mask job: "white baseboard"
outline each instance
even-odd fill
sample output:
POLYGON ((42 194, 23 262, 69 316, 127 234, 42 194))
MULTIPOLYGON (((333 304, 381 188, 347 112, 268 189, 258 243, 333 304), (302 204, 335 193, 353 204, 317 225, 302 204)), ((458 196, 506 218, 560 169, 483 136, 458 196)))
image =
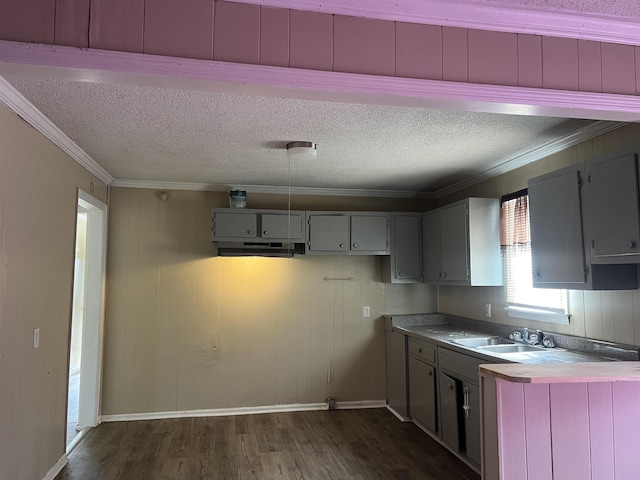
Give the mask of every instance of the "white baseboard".
POLYGON ((54 480, 55 478, 66 465, 68 460, 67 460, 66 452, 52 468, 48 471, 43 480, 54 480))
MULTIPOLYGON (((242 415, 288 412, 309 411, 328 410, 328 403, 314 403, 312 404, 293 404, 250 407, 224 408, 220 409, 207 409, 176 411, 155 412, 128 414, 106 415, 101 415, 101 422, 108 422, 148 420, 178 418, 203 417, 208 417, 242 415)), ((350 409, 383 408, 387 403, 383 400, 366 400, 368 401, 336 402, 336 409, 350 409)))
POLYGON ((402 422, 405 423, 412 422, 412 419, 403 415, 399 413, 387 404, 386 407, 388 411, 389 411, 395 416, 402 422))

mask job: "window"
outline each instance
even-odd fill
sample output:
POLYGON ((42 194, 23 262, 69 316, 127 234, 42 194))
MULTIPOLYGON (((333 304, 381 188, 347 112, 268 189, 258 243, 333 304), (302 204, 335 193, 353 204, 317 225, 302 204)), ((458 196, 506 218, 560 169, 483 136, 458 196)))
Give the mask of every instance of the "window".
POLYGON ((559 323, 569 323, 566 290, 539 288, 533 288, 528 198, 526 190, 513 194, 503 197, 501 208, 501 243, 505 260, 506 276, 506 302, 509 316, 541 321, 559 323))

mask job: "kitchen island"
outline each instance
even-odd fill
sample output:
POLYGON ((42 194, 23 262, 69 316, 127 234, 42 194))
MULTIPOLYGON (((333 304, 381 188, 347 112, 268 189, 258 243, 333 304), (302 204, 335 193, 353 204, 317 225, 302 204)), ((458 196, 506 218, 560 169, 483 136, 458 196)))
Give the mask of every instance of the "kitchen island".
POLYGON ((632 480, 640 477, 640 468, 637 461, 636 437, 640 429, 640 362, 623 362, 559 364, 501 364, 480 366, 481 421, 482 443, 482 479, 487 480, 608 480, 632 480))

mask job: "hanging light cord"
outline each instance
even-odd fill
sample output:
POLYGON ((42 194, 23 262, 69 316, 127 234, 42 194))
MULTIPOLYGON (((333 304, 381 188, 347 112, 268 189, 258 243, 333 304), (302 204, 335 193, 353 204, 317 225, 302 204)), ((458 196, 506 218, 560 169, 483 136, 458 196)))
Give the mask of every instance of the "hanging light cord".
POLYGON ((291 196, 291 159, 292 158, 288 157, 288 237, 288 241, 289 259, 291 254, 291 196))

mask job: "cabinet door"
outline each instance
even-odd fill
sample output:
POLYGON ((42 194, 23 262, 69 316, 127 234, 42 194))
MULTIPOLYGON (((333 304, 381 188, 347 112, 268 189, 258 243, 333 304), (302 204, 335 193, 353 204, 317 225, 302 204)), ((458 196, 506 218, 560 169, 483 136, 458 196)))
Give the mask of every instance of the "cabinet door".
POLYGON ((441 416, 441 437, 444 442, 456 452, 460 450, 459 419, 458 387, 456 380, 441 372, 439 374, 439 388, 441 416))
POLYGON ((418 421, 424 426, 433 432, 437 432, 436 399, 436 388, 435 369, 431 366, 412 357, 409 357, 409 376, 410 408, 411 416, 418 421))
POLYGON ((299 240, 302 238, 303 218, 301 214, 261 214, 261 237, 265 239, 286 239, 299 240))
POLYGON ((388 248, 388 215, 380 216, 350 215, 351 241, 350 249, 356 251, 386 251, 388 248))
POLYGON ((531 180, 528 186, 530 218, 533 282, 533 287, 543 287, 551 283, 585 284, 586 277, 580 197, 579 173, 577 167, 572 167, 531 180))
POLYGON ((440 215, 441 231, 442 253, 442 275, 444 280, 449 281, 466 281, 469 277, 469 263, 467 205, 464 203, 460 203, 448 208, 441 210, 440 215))
POLYGON ((386 371, 387 395, 387 402, 388 406, 404 417, 408 417, 409 413, 407 406, 407 347, 406 349, 407 340, 406 336, 398 332, 389 331, 385 331, 386 371))
POLYGON ((480 424, 480 410, 479 387, 469 383, 464 382, 462 385, 463 391, 463 403, 465 434, 465 455, 472 461, 479 465, 481 461, 481 447, 480 424))
POLYGON ((392 255, 395 261, 394 266, 394 276, 399 279, 420 281, 421 277, 422 266, 421 255, 422 244, 421 243, 421 220, 419 215, 395 215, 393 224, 394 232, 393 250, 392 255))
POLYGON ((228 213, 216 212, 214 215, 214 237, 219 238, 256 238, 257 234, 257 215, 245 213, 228 213))
POLYGON ((640 235, 637 168, 636 155, 632 154, 588 166, 587 184, 585 188, 585 211, 589 216, 589 225, 590 241, 593 257, 600 258, 619 256, 631 256, 640 255, 640 235))
POLYGON ((349 217, 342 215, 313 215, 309 217, 309 241, 308 246, 310 251, 347 251, 349 248, 349 217))
POLYGON ((423 247, 423 271, 424 281, 438 281, 441 279, 442 265, 440 216, 440 212, 428 212, 423 215, 422 221, 423 225, 422 235, 423 247))

